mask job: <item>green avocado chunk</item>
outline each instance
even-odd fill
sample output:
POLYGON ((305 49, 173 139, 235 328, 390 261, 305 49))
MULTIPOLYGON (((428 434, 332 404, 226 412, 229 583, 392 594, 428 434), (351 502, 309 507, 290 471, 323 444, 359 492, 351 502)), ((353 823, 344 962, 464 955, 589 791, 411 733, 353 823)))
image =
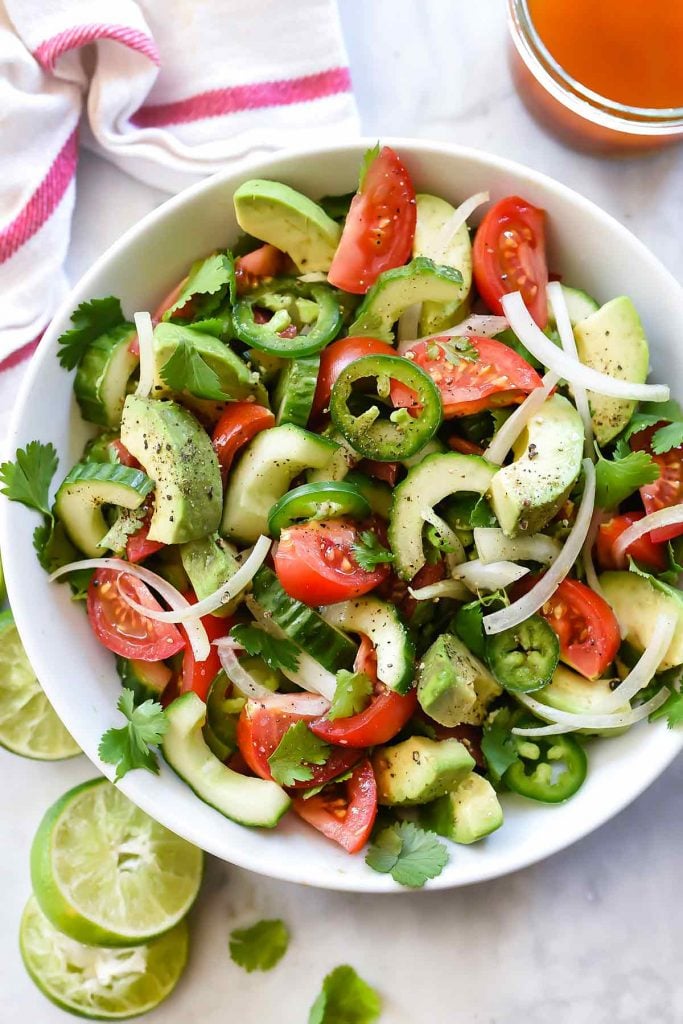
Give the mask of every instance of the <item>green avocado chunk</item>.
POLYGON ((414 257, 421 256, 427 257, 437 263, 456 268, 462 274, 462 282, 456 294, 448 302, 426 301, 422 304, 419 322, 419 336, 437 333, 458 323, 467 312, 468 298, 472 282, 472 250, 467 222, 462 223, 454 235, 448 231, 448 224, 455 212, 454 207, 442 198, 427 194, 417 194, 416 199, 416 225, 412 251, 414 257))
POLYGON ((487 715, 489 703, 503 692, 486 667, 470 652, 462 641, 450 634, 441 634, 425 653, 418 667, 417 693, 419 702, 424 712, 437 722, 448 727, 464 724, 481 724, 487 715))
MULTIPOLYGON (((179 547, 180 559, 198 600, 202 600, 211 595, 237 572, 238 564, 228 545, 218 534, 214 534, 188 542, 179 547)), ((234 603, 230 602, 215 610, 212 614, 218 616, 228 615, 234 608, 234 603)))
POLYGON ((452 791, 421 808, 420 819, 422 826, 459 844, 470 844, 483 838, 501 827, 503 823, 503 811, 494 788, 489 781, 473 771, 452 791))
POLYGON ((445 794, 460 783, 474 768, 475 762, 463 744, 454 739, 436 741, 420 736, 415 736, 393 746, 376 748, 372 760, 378 791, 378 802, 382 805, 418 805, 430 802, 445 794))
POLYGON ((600 586, 605 598, 613 609, 622 629, 622 637, 641 654, 651 641, 658 617, 665 612, 678 616, 678 626, 668 650, 659 665, 658 672, 683 664, 683 592, 660 581, 649 580, 634 572, 606 572, 599 577, 600 586))
POLYGON ((163 322, 157 325, 154 331, 155 373, 153 396, 159 398, 182 396, 184 404, 191 404, 193 399, 207 400, 205 396, 188 388, 177 392, 164 381, 164 367, 175 353, 180 343, 190 345, 217 376, 220 389, 232 400, 248 400, 252 398, 260 404, 268 405, 267 393, 259 378, 229 346, 213 336, 182 325, 163 322))

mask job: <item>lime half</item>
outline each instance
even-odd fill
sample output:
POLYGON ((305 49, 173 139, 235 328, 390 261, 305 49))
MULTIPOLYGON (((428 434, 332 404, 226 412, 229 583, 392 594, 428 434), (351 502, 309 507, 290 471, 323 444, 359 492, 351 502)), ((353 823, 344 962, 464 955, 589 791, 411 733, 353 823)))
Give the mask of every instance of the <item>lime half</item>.
POLYGON ((7 596, 3 569, 1 557, 0 558, 0 605, 5 601, 7 596))
POLYGON ((43 692, 26 656, 10 610, 0 612, 0 744, 15 754, 39 760, 57 760, 75 756, 80 753, 80 749, 63 725, 43 692))
POLYGON ((56 930, 41 911, 36 900, 32 897, 25 908, 20 927, 20 950, 26 968, 33 981, 46 996, 64 1010, 92 1019, 119 1020, 145 1013, 155 1007, 171 993, 185 966, 188 952, 188 927, 183 920, 170 931, 148 944, 124 948, 109 948, 84 945, 56 930))
POLYGON ((42 911, 54 926, 79 942, 108 946, 129 946, 149 941, 172 928, 186 915, 198 892, 202 878, 203 852, 153 820, 102 777, 70 790, 48 810, 38 829, 31 850, 31 872, 34 894, 42 911))

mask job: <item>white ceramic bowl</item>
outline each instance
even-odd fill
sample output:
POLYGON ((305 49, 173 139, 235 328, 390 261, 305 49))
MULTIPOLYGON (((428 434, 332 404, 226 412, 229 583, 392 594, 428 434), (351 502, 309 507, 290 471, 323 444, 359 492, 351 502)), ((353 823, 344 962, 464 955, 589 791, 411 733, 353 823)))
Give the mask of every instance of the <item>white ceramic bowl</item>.
MULTIPOLYGON (((56 339, 69 325, 69 313, 83 300, 112 294, 121 297, 126 313, 153 308, 183 274, 192 260, 233 241, 237 233, 231 195, 242 179, 253 176, 282 180, 313 196, 347 192, 355 187, 361 155, 374 139, 332 148, 292 152, 254 163, 249 174, 215 176, 165 203, 128 232, 100 258, 63 303, 31 363, 17 406, 6 450, 11 452, 34 438, 57 445, 62 474, 78 459, 86 433, 72 395, 72 376, 60 368, 55 357, 56 339)), ((520 165, 463 148, 397 139, 391 142, 408 165, 418 190, 439 194, 454 203, 485 188, 494 200, 516 192, 548 211, 550 267, 603 302, 626 291, 635 301, 651 341, 654 380, 673 382, 683 379, 683 350, 680 344, 680 325, 683 321, 683 293, 674 278, 631 233, 597 207, 564 186, 520 165)), ((79 744, 98 769, 111 777, 113 769, 98 762, 97 749, 102 732, 119 722, 115 706, 120 687, 112 656, 94 640, 82 606, 70 601, 68 587, 49 584, 32 551, 31 536, 37 517, 23 506, 4 502, 1 542, 10 599, 27 652, 51 702, 79 744)), ((505 825, 488 840, 471 847, 453 847, 449 865, 429 887, 446 888, 482 881, 528 865, 569 845, 609 819, 649 786, 682 748, 683 734, 659 725, 640 725, 618 738, 593 742, 589 748, 590 769, 586 783, 574 799, 556 807, 505 797, 505 825)), ((120 788, 139 806, 169 828, 218 857, 269 876, 327 888, 372 892, 399 891, 390 878, 366 868, 362 856, 351 857, 291 815, 274 832, 251 830, 236 825, 199 800, 164 764, 158 778, 142 770, 127 775, 120 788)))

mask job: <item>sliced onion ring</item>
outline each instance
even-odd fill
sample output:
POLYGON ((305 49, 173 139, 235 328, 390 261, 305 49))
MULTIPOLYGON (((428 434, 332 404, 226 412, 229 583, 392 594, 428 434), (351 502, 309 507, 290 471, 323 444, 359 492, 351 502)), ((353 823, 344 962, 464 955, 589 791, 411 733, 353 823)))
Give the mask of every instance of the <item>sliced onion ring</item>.
POLYGON ((586 537, 582 548, 581 557, 587 583, 599 596, 606 600, 604 593, 600 585, 598 577, 593 562, 592 551, 598 531, 604 515, 604 510, 597 507, 594 510, 586 537))
POLYGON ((398 344, 398 353, 404 355, 407 350, 418 343, 440 338, 473 336, 488 337, 493 337, 510 327, 507 318, 488 314, 473 314, 454 326, 443 330, 437 333, 411 340, 406 340, 398 344))
POLYGON ((514 561, 534 561, 547 566, 552 564, 562 551, 562 545, 555 539, 540 533, 532 536, 513 538, 506 537, 501 528, 475 528, 473 532, 474 542, 480 561, 484 564, 505 560, 514 561))
POLYGON ((222 666, 228 678, 239 690, 244 696, 260 700, 271 696, 273 692, 256 680, 241 664, 236 654, 239 645, 232 637, 225 637, 214 642, 222 666))
POLYGON ((623 680, 610 694, 605 703, 607 709, 617 709, 627 703, 649 683, 655 675, 661 662, 669 648, 678 624, 678 616, 671 614, 660 614, 657 618, 650 641, 635 666, 623 680))
POLYGON ((490 192, 482 191, 467 198, 456 208, 444 225, 438 239, 438 244, 442 253, 442 259, 446 258, 448 250, 458 232, 477 208, 490 201, 490 192))
POLYGON ((574 525, 566 540, 561 553, 540 580, 522 597, 505 608, 487 615, 483 619, 484 631, 490 635, 496 634, 520 624, 541 608, 552 596, 559 585, 573 567, 580 553, 585 540, 592 516, 595 497, 595 468, 590 459, 583 459, 583 467, 585 478, 584 489, 574 525))
MULTIPOLYGON (((170 606, 178 611, 191 609, 191 614, 182 621, 196 661, 201 662, 206 660, 210 651, 210 643, 205 629, 195 611, 196 606, 192 606, 180 592, 161 576, 142 566, 116 558, 103 557, 83 560, 71 563, 60 568, 49 576, 50 582, 73 571, 89 569, 110 569, 136 577, 156 591, 170 606)), ((151 610, 135 603, 136 608, 142 616, 158 622, 158 613, 153 614, 151 610)), ((120 591, 127 603, 132 606, 132 600, 127 599, 125 592, 120 591)))
POLYGON ((655 529, 679 525, 683 524, 683 503, 660 509, 633 523, 616 539, 614 546, 614 554, 617 562, 624 556, 628 547, 640 538, 655 529))
POLYGON ((483 455, 488 461, 497 465, 502 465, 509 451, 530 420, 542 407, 548 396, 559 380, 558 375, 550 371, 544 376, 542 387, 535 388, 504 423, 493 437, 483 455))
MULTIPOLYGON (((336 677, 326 669, 309 654, 302 650, 297 651, 298 663, 296 671, 281 666, 280 671, 290 680, 306 691, 319 694, 329 701, 333 700, 336 688, 336 677)), ((272 618, 252 597, 247 596, 245 603, 258 623, 262 626, 265 631, 282 638, 287 638, 287 634, 274 622, 272 618)))
MULTIPOLYGON (((578 362, 579 358, 568 309, 561 284, 556 281, 548 284, 547 292, 551 307, 556 323, 562 347, 566 354, 578 362)), ((582 386, 576 385, 573 390, 576 407, 583 422, 584 428, 584 451, 587 457, 594 458, 593 433, 592 419, 590 411, 586 389, 582 386)))
POLYGON ((600 730, 630 726, 646 718, 665 703, 671 692, 665 686, 659 693, 639 707, 623 714, 582 715, 559 711, 548 706, 526 694, 520 693, 515 695, 518 700, 537 715, 554 723, 546 726, 530 727, 516 727, 512 729, 513 734, 526 737, 538 737, 563 734, 583 729, 600 730))
POLYGON ((415 589, 409 586, 408 591, 411 596, 414 600, 420 601, 443 598, 448 598, 462 601, 471 599, 471 593, 460 581, 452 579, 446 579, 415 589))
POLYGON ((455 568, 452 573, 454 579, 463 581, 466 586, 475 593, 482 590, 493 591, 505 588, 518 580, 529 572, 528 567, 521 566, 511 561, 501 561, 489 563, 483 563, 478 559, 465 562, 455 568))
POLYGON ((148 312, 138 312, 133 315, 138 337, 140 357, 139 379, 135 394, 146 399, 150 394, 154 385, 155 365, 153 327, 151 317, 148 312))
POLYGON ((567 380, 574 387, 578 386, 604 396, 639 401, 663 402, 670 398, 670 389, 664 385, 651 385, 621 380, 600 372, 579 362, 552 343, 543 333, 534 321, 526 307, 520 292, 512 292, 501 297, 503 308, 512 329, 524 346, 545 366, 567 380))

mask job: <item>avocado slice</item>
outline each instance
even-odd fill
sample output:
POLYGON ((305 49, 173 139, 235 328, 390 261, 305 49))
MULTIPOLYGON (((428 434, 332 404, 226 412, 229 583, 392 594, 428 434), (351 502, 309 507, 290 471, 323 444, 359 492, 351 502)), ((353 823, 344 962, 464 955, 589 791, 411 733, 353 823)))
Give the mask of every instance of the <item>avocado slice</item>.
POLYGON ((282 183, 260 179, 252 179, 242 184, 235 192, 233 198, 237 221, 243 231, 286 252, 302 272, 328 271, 341 236, 341 227, 325 213, 319 205, 299 192, 282 183))
POLYGON ((513 537, 523 533, 533 534, 542 530, 563 504, 581 469, 583 453, 584 431, 581 419, 574 406, 565 398, 557 394, 548 399, 537 414, 531 418, 513 446, 514 462, 500 469, 492 479, 489 492, 492 508, 506 536, 513 537))
POLYGON ((426 256, 437 264, 444 264, 458 269, 462 276, 462 282, 453 298, 448 302, 423 301, 419 322, 419 334, 424 335, 436 333, 454 325, 466 315, 469 295, 472 282, 472 249, 467 224, 463 223, 451 239, 444 238, 444 232, 456 208, 440 197, 419 193, 416 197, 416 224, 412 251, 413 257, 426 256))
MULTIPOLYGON (((210 596, 237 572, 238 564, 228 545, 218 534, 214 534, 188 542, 178 547, 182 564, 198 600, 210 596)), ((234 608, 236 602, 230 602, 211 613, 218 616, 228 615, 234 608)))
POLYGON ((427 803, 445 794, 464 779, 474 767, 475 762, 463 744, 454 739, 435 741, 419 735, 392 746, 376 748, 372 760, 378 791, 378 802, 382 805, 417 805, 427 803))
POLYGON ((452 791, 421 808, 420 821, 425 828, 460 844, 470 844, 483 838, 501 827, 503 823, 503 811, 494 788, 489 781, 473 771, 452 791))
POLYGON ((417 696, 422 709, 438 723, 450 727, 465 723, 477 725, 482 724, 488 712, 488 705, 503 691, 486 667, 472 654, 461 640, 451 634, 442 634, 428 649, 418 666, 417 696))
MULTIPOLYGON (((640 318, 631 300, 624 295, 610 301, 575 326, 574 331, 578 355, 581 362, 601 372, 619 379, 640 383, 645 383, 649 370, 649 346, 640 318)), ((595 437, 598 444, 603 445, 614 439, 629 422, 636 407, 636 401, 606 397, 588 391, 589 404, 595 437)))
POLYGON ((624 639, 640 654, 650 642, 658 616, 663 613, 672 613, 678 616, 678 625, 670 646, 658 668, 658 672, 683 664, 683 592, 657 580, 650 580, 633 572, 605 572, 599 578, 600 585, 606 599, 613 609, 621 627, 624 639))
POLYGON ((218 530, 222 509, 222 484, 219 465, 208 434, 191 413, 176 403, 129 395, 124 405, 121 428, 121 441, 155 483, 155 505, 148 533, 149 539, 167 544, 178 544, 197 539, 218 530))
MULTIPOLYGON (((551 708, 574 714, 591 715, 611 714, 616 712, 610 701, 612 688, 608 679, 589 680, 563 665, 558 665, 549 684, 533 693, 534 698, 551 708)), ((619 735, 628 729, 624 729, 580 730, 581 733, 611 737, 619 735)), ((630 702, 617 709, 619 713, 630 711, 630 702)), ((544 716, 539 711, 539 718, 544 716)))

